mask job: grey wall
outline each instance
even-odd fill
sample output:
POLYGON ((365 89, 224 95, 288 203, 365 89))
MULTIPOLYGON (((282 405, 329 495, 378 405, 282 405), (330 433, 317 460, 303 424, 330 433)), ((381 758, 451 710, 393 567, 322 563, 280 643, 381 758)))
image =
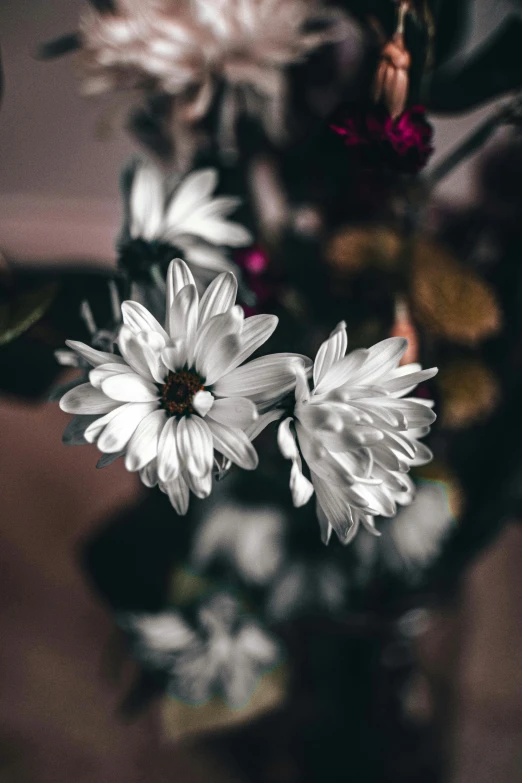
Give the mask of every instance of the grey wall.
MULTIPOLYGON (((73 30, 82 4, 80 0, 0 0, 0 32, 6 83, 4 103, 0 116, 0 248, 13 257, 32 260, 80 258, 111 259, 114 236, 118 229, 120 217, 118 179, 120 167, 134 148, 121 129, 121 117, 113 117, 113 135, 100 139, 99 129, 101 118, 112 104, 80 98, 72 58, 64 58, 48 63, 37 62, 33 55, 38 43, 73 30)), ((468 46, 470 50, 495 27, 510 7, 509 0, 476 0, 468 46)), ((469 116, 450 120, 436 120, 436 160, 489 111, 489 107, 469 116)), ((446 181, 440 192, 444 197, 464 201, 473 196, 473 167, 468 165, 462 168, 446 181)))

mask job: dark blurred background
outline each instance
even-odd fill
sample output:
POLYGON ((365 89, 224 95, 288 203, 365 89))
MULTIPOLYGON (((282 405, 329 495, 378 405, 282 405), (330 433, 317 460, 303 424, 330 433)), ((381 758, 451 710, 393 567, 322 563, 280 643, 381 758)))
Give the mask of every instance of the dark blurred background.
MULTIPOLYGON (((135 664, 126 659, 113 620, 93 590, 80 563, 82 546, 104 523, 134 505, 144 488, 118 464, 108 472, 93 470, 95 447, 67 450, 60 437, 68 418, 55 405, 5 393, 0 399, 0 776, 1 783, 89 783, 185 781, 300 781, 287 748, 278 754, 269 752, 285 715, 267 712, 252 722, 217 731, 185 731, 183 714, 165 715, 165 704, 155 700, 137 717, 122 716, 119 706, 135 674, 135 664)), ((5 83, 0 125, 0 250, 13 265, 98 265, 112 263, 114 237, 120 222, 118 180, 120 168, 134 148, 116 124, 103 120, 98 107, 79 97, 74 71, 61 60, 44 65, 33 57, 39 43, 75 26, 80 3, 72 0, 5 0, 0 8, 0 37, 5 83)), ((411 726, 433 725, 442 779, 456 783, 522 781, 522 529, 515 519, 507 520, 499 536, 469 564, 456 602, 432 613, 430 624, 414 641, 417 674, 404 691, 411 726)), ((491 104, 463 117, 433 118, 436 150, 431 167, 491 111, 491 104)), ((475 176, 480 162, 474 157, 445 180, 437 195, 446 204, 472 208, 479 194, 475 176)), ((507 1, 477 0, 465 49, 471 52, 514 6, 507 1)), ((360 780, 351 773, 349 740, 347 736, 343 770, 336 779, 360 780)), ((421 777, 408 777, 407 763, 387 780, 432 780, 428 768, 421 777)), ((291 742, 299 747, 298 725, 291 742)), ((503 143, 500 133, 491 146, 503 143)))

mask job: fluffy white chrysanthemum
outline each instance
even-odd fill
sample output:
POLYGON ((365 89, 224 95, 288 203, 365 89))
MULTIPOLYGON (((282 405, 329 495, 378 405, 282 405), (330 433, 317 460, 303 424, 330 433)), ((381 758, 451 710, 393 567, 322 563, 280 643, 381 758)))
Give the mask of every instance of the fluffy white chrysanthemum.
MULTIPOLYGON (((296 367, 304 365, 304 357, 288 354, 274 354, 240 365, 271 336, 277 324, 277 316, 257 315, 245 319, 242 308, 234 305, 238 283, 232 273, 223 273, 214 280, 200 300, 191 271, 179 258, 170 264, 167 279, 167 312, 165 328, 140 304, 130 301, 122 303, 123 324, 118 337, 119 355, 99 351, 81 343, 69 341, 68 346, 84 357, 92 366, 88 382, 69 391, 59 402, 63 411, 80 415, 72 427, 77 442, 95 443, 108 457, 102 458, 102 466, 123 455, 128 471, 138 471, 146 486, 160 485, 179 514, 187 513, 190 489, 200 498, 208 496, 211 490, 214 451, 246 470, 256 469, 258 458, 250 440, 273 415, 270 408, 294 388, 296 367)), ((74 441, 69 427, 69 444, 74 441)))
POLYGON ((199 121, 209 110, 220 84, 225 86, 221 115, 223 131, 227 136, 239 112, 244 111, 244 101, 238 100, 238 91, 246 98, 247 112, 256 111, 272 136, 280 135, 284 127, 284 109, 287 67, 302 60, 320 45, 346 37, 348 24, 342 10, 323 6, 320 0, 175 0, 150 0, 146 3, 139 0, 114 0, 112 13, 91 10, 83 15, 80 28, 83 67, 86 74, 85 91, 91 94, 133 88, 162 93, 180 98, 179 110, 173 119, 175 126, 199 121))
POLYGON ((135 647, 137 655, 147 666, 162 670, 169 674, 169 688, 172 695, 194 704, 203 703, 216 694, 221 694, 232 707, 243 706, 249 699, 261 674, 278 663, 280 652, 279 645, 261 627, 255 620, 241 615, 237 601, 228 594, 219 594, 202 604, 198 611, 196 625, 192 628, 178 612, 167 612, 157 615, 136 616, 128 618, 125 625, 136 637, 135 647))
POLYGON ((317 510, 323 541, 328 542, 333 528, 343 543, 348 543, 356 533, 360 523, 375 534, 374 515, 394 516, 397 504, 411 503, 415 487, 407 474, 411 466, 424 464, 432 458, 430 450, 416 439, 427 434, 435 417, 429 401, 402 397, 414 389, 417 384, 434 376, 437 369, 423 370, 416 363, 398 367, 407 347, 407 339, 389 338, 368 349, 359 349, 346 356, 347 342, 346 326, 342 322, 321 346, 315 360, 313 372, 314 388, 310 391, 306 375, 298 370, 294 413, 280 424, 278 439, 283 456, 292 461, 290 485, 295 506, 304 505, 316 490, 317 510), (310 469, 311 482, 302 474, 302 456, 310 469))
POLYGON ((240 198, 212 196, 218 181, 217 171, 212 168, 195 171, 185 177, 172 189, 157 167, 150 162, 138 161, 134 166, 128 201, 126 205, 127 220, 120 248, 120 263, 131 268, 149 268, 155 261, 160 263, 165 255, 172 258, 172 248, 177 248, 200 282, 207 283, 219 272, 236 270, 229 260, 221 248, 245 246, 253 242, 250 232, 241 225, 228 219, 228 214, 239 206, 240 198))
POLYGON ((192 561, 197 569, 205 569, 216 560, 223 560, 233 567, 246 581, 259 585, 264 585, 272 578, 280 566, 284 556, 284 532, 285 518, 280 510, 267 506, 251 506, 228 502, 212 510, 203 521, 196 534, 193 547, 192 561))

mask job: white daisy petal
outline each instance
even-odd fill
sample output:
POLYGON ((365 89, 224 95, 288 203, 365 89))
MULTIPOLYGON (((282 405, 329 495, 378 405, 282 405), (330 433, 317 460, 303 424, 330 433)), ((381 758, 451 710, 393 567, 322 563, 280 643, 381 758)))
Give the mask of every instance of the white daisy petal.
POLYGON ((162 352, 165 347, 165 341, 163 337, 156 332, 151 332, 141 331, 136 337, 152 377, 157 383, 164 384, 167 373, 167 368, 161 356, 162 352))
POLYGON ((257 421, 259 417, 255 404, 249 399, 240 397, 229 397, 215 400, 213 405, 208 415, 212 419, 227 426, 236 427, 245 430, 257 421))
POLYGON ((207 381, 207 383, 212 383, 208 379, 212 367, 215 373, 216 366, 222 367, 222 372, 238 353, 240 344, 238 339, 229 342, 230 348, 226 348, 226 338, 239 335, 242 330, 244 322, 243 311, 241 307, 235 306, 226 312, 212 317, 198 330, 194 358, 195 367, 207 381), (215 353, 220 346, 223 353, 222 361, 216 361, 215 353))
POLYGON ((89 380, 94 387, 101 390, 102 383, 108 378, 117 375, 136 375, 133 369, 124 364, 111 363, 107 364, 102 364, 90 371, 89 376, 89 380))
POLYGON ((436 375, 438 371, 437 367, 425 370, 384 381, 382 385, 385 390, 392 394, 404 395, 409 393, 420 383, 430 379, 436 375))
POLYGON ((103 414, 113 410, 121 404, 106 396, 102 391, 95 388, 89 383, 85 383, 75 387, 65 394, 62 398, 59 403, 61 410, 67 413, 86 414, 103 414))
POLYGON ((280 419, 284 412, 279 409, 271 409, 264 413, 258 415, 257 420, 244 429, 246 436, 252 441, 271 423, 280 419))
MULTIPOLYGON (((166 282, 167 292, 167 318, 168 320, 170 310, 176 296, 185 286, 190 285, 195 286, 195 280, 187 264, 181 258, 176 258, 170 262, 167 274, 166 282)), ((167 327, 167 331, 172 334, 171 329, 167 327)))
POLYGON ((316 512, 320 528, 321 538, 322 542, 326 545, 328 544, 331 537, 332 527, 327 518, 320 504, 316 502, 316 512))
POLYGON ((105 428, 118 413, 122 405, 120 404, 119 406, 103 416, 99 416, 85 429, 85 438, 88 443, 95 443, 98 438, 105 428))
POLYGON ((149 332, 156 333, 162 337, 165 343, 168 339, 167 333, 156 319, 144 306, 137 302, 131 301, 124 301, 121 306, 122 316, 124 324, 135 334, 142 332, 149 332))
POLYGON ((359 368, 350 381, 354 386, 363 383, 366 385, 372 383, 375 379, 383 376, 384 374, 397 367, 400 360, 406 352, 408 345, 407 339, 400 337, 392 337, 384 340, 371 347, 367 352, 367 358, 363 366, 359 368))
POLYGON ((198 313, 198 295, 195 285, 187 285, 177 294, 171 307, 170 314, 170 332, 172 339, 182 338, 185 343, 187 363, 192 364, 196 341, 196 337, 198 313))
POLYGON ((251 233, 240 224, 217 218, 207 217, 201 220, 196 212, 193 215, 183 221, 183 231, 200 237, 206 241, 218 245, 226 245, 232 247, 238 247, 245 246, 251 243, 252 239, 251 233))
POLYGON ((158 480, 157 461, 153 460, 143 468, 139 471, 140 478, 144 485, 150 488, 154 487, 158 484, 158 480))
POLYGON ((178 420, 171 416, 168 420, 161 433, 158 444, 158 448, 157 469, 160 482, 167 482, 177 478, 181 470, 181 465, 177 443, 177 436, 178 420))
POLYGON ((111 363, 123 363, 126 361, 123 358, 117 355, 97 350, 81 342, 70 340, 66 340, 65 342, 67 346, 81 356, 94 367, 102 364, 111 363))
POLYGON ((121 327, 118 337, 118 344, 121 352, 126 364, 144 378, 150 381, 154 380, 151 374, 141 346, 137 339, 137 336, 126 326, 121 327))
POLYGON ((179 422, 176 437, 179 454, 182 462, 188 472, 194 476, 199 477, 204 476, 211 471, 213 463, 213 440, 208 424, 198 416, 185 416, 179 422))
POLYGON ((303 475, 300 464, 300 460, 294 460, 292 466, 290 476, 290 488, 294 506, 297 508, 304 506, 310 499, 314 492, 313 484, 303 475))
POLYGON ((284 458, 290 460, 296 460, 299 456, 296 439, 291 427, 293 419, 288 417, 279 425, 277 438, 280 451, 284 458))
POLYGON ((348 341, 347 339, 346 324, 342 321, 332 333, 329 339, 322 344, 317 353, 314 364, 313 375, 314 384, 317 386, 331 366, 345 356, 348 341))
POLYGON ((98 438, 97 445, 100 450, 107 453, 120 452, 124 449, 140 423, 145 417, 152 413, 155 408, 155 403, 128 403, 121 406, 116 410, 98 438))
POLYGON ((172 340, 170 347, 163 349, 161 356, 161 360, 166 367, 173 372, 180 370, 186 363, 186 350, 185 343, 183 339, 172 340))
POLYGON ((267 341, 276 329, 278 322, 277 316, 273 315, 255 315, 245 319, 240 337, 241 348, 231 364, 227 369, 227 373, 241 364, 247 359, 262 345, 267 341))
POLYGON ((150 240, 157 236, 161 225, 163 213, 163 181, 160 173, 152 164, 142 163, 137 165, 131 187, 130 202, 131 221, 130 232, 133 237, 141 237, 150 240))
POLYGON ((253 470, 257 467, 258 461, 257 453, 248 438, 243 431, 235 427, 228 427, 218 422, 208 418, 208 426, 212 434, 215 449, 228 459, 239 466, 247 470, 253 470))
POLYGON ((182 233, 187 233, 184 228, 184 220, 190 216, 199 204, 209 198, 217 185, 218 178, 216 169, 204 169, 190 174, 180 184, 167 209, 164 222, 164 234, 167 238, 182 233))
POLYGON ((359 349, 351 353, 332 365, 322 376, 315 388, 315 393, 318 395, 332 391, 350 381, 365 363, 369 355, 367 349, 359 349))
POLYGON ((212 488, 212 472, 209 470, 206 474, 199 476, 189 472, 184 475, 190 490, 199 498, 204 499, 210 495, 212 488))
POLYGON ((152 402, 159 399, 159 395, 157 386, 134 373, 122 373, 115 375, 111 375, 103 380, 101 384, 102 391, 109 397, 120 402, 152 402))
POLYGON ((234 263, 229 260, 225 252, 217 247, 202 243, 189 245, 185 251, 185 258, 191 265, 198 267, 198 277, 206 283, 215 279, 215 276, 225 272, 229 273, 238 274, 238 269, 234 263))
POLYGON ((182 516, 187 513, 189 504, 189 489, 187 483, 181 475, 176 478, 166 483, 162 487, 167 494, 173 507, 178 515, 182 516))
POLYGON ((192 406, 199 415, 204 418, 209 412, 212 408, 214 404, 214 397, 210 392, 206 391, 198 391, 193 398, 192 402, 192 406))
POLYGON ((208 287, 202 297, 199 308, 199 316, 198 327, 200 328, 212 317, 226 312, 234 306, 237 294, 237 279, 230 273, 226 272, 217 276, 214 280, 208 287))
POLYGON ((254 402, 260 404, 266 404, 275 402, 295 387, 295 367, 302 363, 302 359, 299 355, 285 354, 272 354, 249 362, 241 367, 237 368, 218 380, 213 389, 214 393, 219 396, 235 396, 248 397, 254 402))
POLYGON ((134 433, 129 442, 125 459, 125 465, 127 469, 132 472, 140 470, 151 461, 157 457, 159 437, 166 421, 166 413, 162 410, 156 410, 143 419, 134 433))

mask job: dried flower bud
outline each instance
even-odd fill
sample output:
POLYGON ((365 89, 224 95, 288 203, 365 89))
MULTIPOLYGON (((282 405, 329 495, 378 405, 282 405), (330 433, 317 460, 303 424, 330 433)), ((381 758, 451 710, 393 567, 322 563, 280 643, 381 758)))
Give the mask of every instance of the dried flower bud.
POLYGON ((399 363, 400 366, 418 361, 419 349, 419 341, 417 331, 412 319, 407 302, 403 298, 398 298, 396 302, 395 311, 395 320, 392 329, 390 333, 390 337, 405 337, 408 341, 408 348, 399 363))
POLYGON ((405 47, 402 34, 398 33, 383 48, 374 84, 374 91, 373 95, 375 102, 383 102, 392 118, 396 119, 405 110, 409 84, 409 70, 411 63, 411 56, 405 47))

